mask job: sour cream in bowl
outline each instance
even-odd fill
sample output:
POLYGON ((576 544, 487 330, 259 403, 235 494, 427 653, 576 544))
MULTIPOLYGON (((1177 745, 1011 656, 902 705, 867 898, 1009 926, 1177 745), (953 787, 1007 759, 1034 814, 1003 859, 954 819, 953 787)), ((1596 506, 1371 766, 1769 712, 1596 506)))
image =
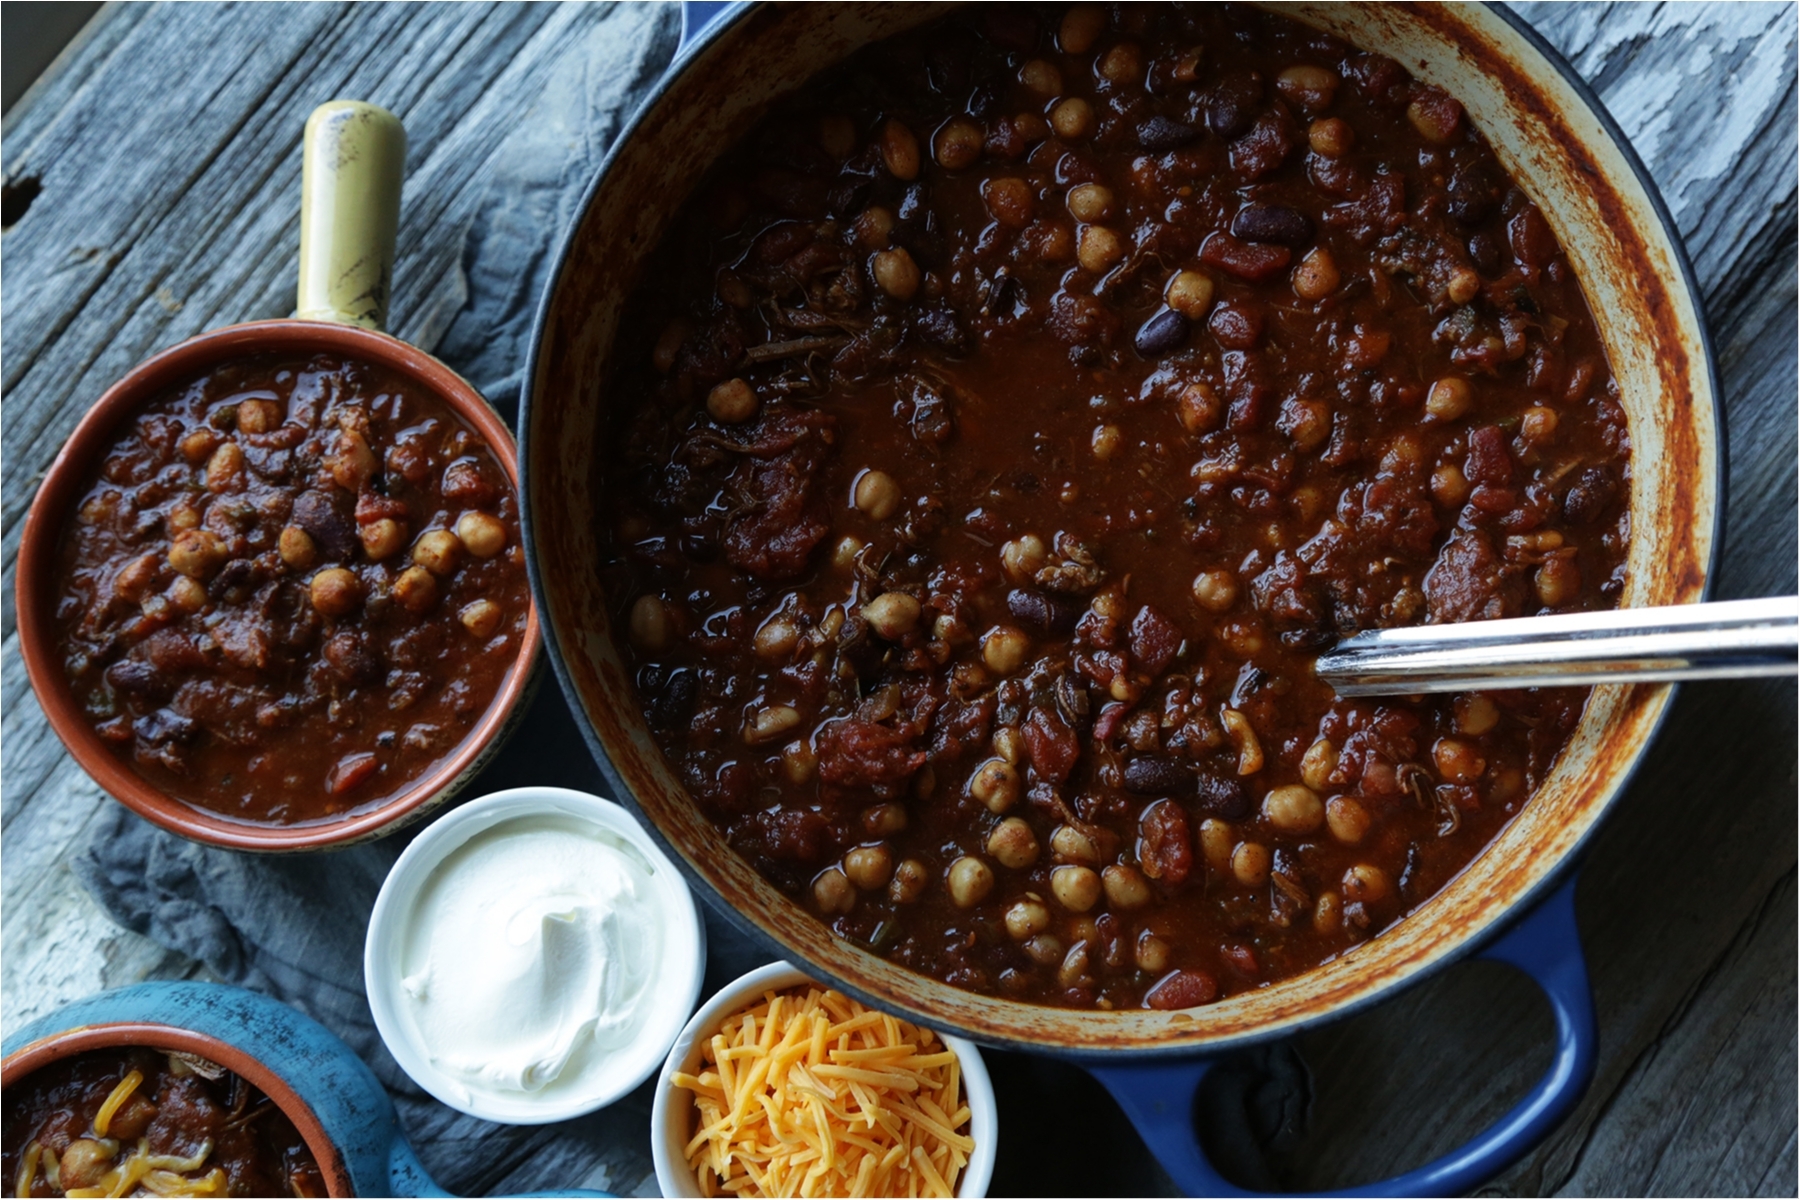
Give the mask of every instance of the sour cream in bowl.
POLYGON ((697 1001, 705 962, 704 932, 697 907, 680 873, 625 809, 593 795, 555 788, 522 788, 490 794, 444 815, 415 839, 392 868, 375 904, 365 944, 364 969, 369 1002, 382 1040, 410 1077, 438 1100, 472 1116, 504 1123, 533 1124, 564 1120, 601 1108, 633 1089, 657 1069, 697 1001))

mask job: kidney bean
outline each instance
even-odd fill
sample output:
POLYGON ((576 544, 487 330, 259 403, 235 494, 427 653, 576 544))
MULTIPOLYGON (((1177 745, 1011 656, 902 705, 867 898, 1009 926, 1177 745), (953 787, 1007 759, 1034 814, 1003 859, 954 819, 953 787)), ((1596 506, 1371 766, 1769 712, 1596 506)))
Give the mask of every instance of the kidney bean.
POLYGON ((1174 310, 1165 308, 1153 316, 1140 327, 1134 338, 1134 345, 1139 354, 1146 358, 1158 357, 1179 348, 1188 338, 1192 326, 1187 318, 1174 310))
POLYGON ((1295 248, 1305 244, 1312 238, 1312 222, 1299 210, 1283 205, 1254 202, 1241 207, 1233 219, 1231 229, 1233 235, 1247 242, 1282 245, 1295 248))
POLYGON ((1186 813, 1175 801, 1165 799, 1152 804, 1140 818, 1137 852, 1141 869, 1146 876, 1172 886, 1179 885, 1187 879, 1193 864, 1193 845, 1186 813))
POLYGON ((1220 345, 1233 350, 1249 350, 1260 341, 1263 331, 1263 318, 1259 307, 1248 301, 1230 300, 1216 305, 1209 319, 1208 328, 1220 345))
POLYGON ((1193 790, 1195 779, 1193 770, 1189 765, 1171 757, 1158 755, 1137 755, 1126 761, 1124 772, 1124 784, 1127 790, 1140 795, 1184 795, 1193 790))
POLYGON ((1168 974, 1146 994, 1145 1003, 1147 1007, 1162 1010, 1173 1010, 1189 1008, 1209 1003, 1218 996, 1218 987, 1214 978, 1204 971, 1185 969, 1168 974))
POLYGON ((1202 261, 1239 278, 1253 282, 1268 278, 1286 269, 1292 259, 1291 250, 1286 246, 1247 242, 1223 231, 1211 233, 1203 242, 1199 253, 1202 261))
POLYGON ((1159 115, 1150 117, 1137 126, 1136 134, 1139 145, 1147 151, 1160 152, 1174 149, 1189 144, 1200 136, 1201 128, 1159 115))

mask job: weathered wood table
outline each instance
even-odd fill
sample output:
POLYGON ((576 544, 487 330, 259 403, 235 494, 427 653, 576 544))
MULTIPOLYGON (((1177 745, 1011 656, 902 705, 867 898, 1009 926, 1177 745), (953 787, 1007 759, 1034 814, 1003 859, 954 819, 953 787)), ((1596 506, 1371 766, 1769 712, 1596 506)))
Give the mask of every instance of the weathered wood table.
MULTIPOLYGON (((674 8, 604 4, 222 5, 110 5, 4 123, 3 447, 4 451, 3 786, 3 1024, 8 1030, 77 996, 147 978, 195 975, 199 967, 109 923, 67 868, 107 800, 62 752, 23 680, 10 593, 19 526, 40 475, 87 404, 141 357, 211 326, 292 309, 301 122, 315 104, 339 96, 367 97, 402 115, 411 140, 394 329, 440 351, 507 403, 533 291, 574 190, 674 46, 674 8), (499 263, 479 252, 493 220, 536 221, 537 254, 499 263), (508 323, 474 330, 455 324, 472 294, 516 296, 508 323), (510 186, 528 158, 539 203, 494 209, 492 189, 510 186)), ((1788 681, 1686 687, 1642 770, 1591 849, 1578 901, 1604 1038, 1596 1082, 1573 1118, 1490 1189, 1501 1194, 1796 1193, 1796 688, 1788 681)), ((1728 525, 1715 591, 1726 598, 1796 590, 1796 19, 1793 5, 1524 5, 1519 8, 1597 88, 1660 184, 1693 257, 1718 354, 1729 446, 1728 525)), ((1549 1013, 1526 980, 1491 964, 1465 964, 1380 1009, 1299 1039, 1299 1055, 1245 1061, 1237 1078, 1266 1101, 1213 1137, 1246 1178, 1303 1190, 1373 1179, 1449 1150, 1509 1106, 1549 1062, 1549 1013)), ((1021 1055, 993 1055, 1005 1126, 995 1192, 1135 1193, 1169 1186, 1105 1094, 1076 1069, 1021 1055)), ((595 786, 559 696, 540 695, 529 735, 496 767, 497 777, 595 786)), ((480 1176, 490 1186, 528 1178, 503 1161, 480 1176)), ((613 1178, 613 1188, 653 1188, 653 1180, 613 1178)))

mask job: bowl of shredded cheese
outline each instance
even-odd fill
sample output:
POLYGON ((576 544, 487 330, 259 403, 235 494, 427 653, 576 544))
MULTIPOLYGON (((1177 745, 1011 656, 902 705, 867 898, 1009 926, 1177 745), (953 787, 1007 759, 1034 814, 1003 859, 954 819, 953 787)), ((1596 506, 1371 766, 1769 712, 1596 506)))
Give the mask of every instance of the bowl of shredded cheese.
POLYGON ((748 973, 722 990, 696 1012, 673 1046, 661 1074, 652 1117, 655 1170, 663 1195, 673 1197, 745 1196, 984 1197, 995 1157, 996 1115, 992 1086, 977 1048, 962 1039, 943 1036, 872 1008, 816 982, 790 964, 776 963, 748 973))

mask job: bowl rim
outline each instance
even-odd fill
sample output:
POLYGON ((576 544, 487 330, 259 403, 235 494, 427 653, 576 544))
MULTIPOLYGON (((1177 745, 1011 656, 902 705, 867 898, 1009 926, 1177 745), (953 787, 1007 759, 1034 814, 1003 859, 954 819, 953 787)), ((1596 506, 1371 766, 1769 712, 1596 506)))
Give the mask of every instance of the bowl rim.
POLYGON ((204 1033, 150 1021, 129 1020, 82 1025, 48 1034, 14 1050, 0 1062, 0 1089, 11 1090, 40 1069, 87 1051, 122 1048, 134 1048, 191 1053, 210 1060, 238 1074, 269 1096, 297 1128, 319 1167, 330 1197, 355 1196, 347 1163, 309 1104, 279 1075, 255 1057, 229 1043, 204 1033))
POLYGON ((98 456, 131 413, 172 386, 225 360, 253 355, 328 351, 368 360, 415 380, 476 429, 505 473, 519 500, 523 543, 523 500, 515 441, 504 423, 473 386, 427 353, 391 335, 354 326, 283 318, 234 324, 206 331, 144 359, 106 390, 76 425, 41 481, 25 519, 16 558, 15 601, 19 647, 29 682, 51 727, 78 765, 107 793, 134 812, 169 831, 199 842, 247 851, 294 851, 335 847, 389 833, 448 799, 462 776, 480 763, 526 697, 542 645, 543 631, 535 594, 528 589, 528 620, 515 659, 479 722, 448 755, 392 799, 322 820, 286 825, 240 820, 199 807, 157 787, 109 750, 85 719, 71 693, 54 650, 55 627, 50 612, 62 524, 98 456))
POLYGON ((419 892, 440 864, 476 834, 518 819, 550 815, 575 816, 624 837, 662 871, 672 887, 674 918, 687 940, 671 939, 664 949, 692 951, 678 956, 666 954, 648 1000, 682 1019, 694 1009, 704 982, 708 942, 698 903, 685 876, 629 809, 597 795, 559 787, 526 786, 490 793, 467 802, 433 822, 411 842, 389 870, 370 913, 363 951, 364 990, 381 1042, 410 1079, 442 1103, 469 1116, 510 1125, 536 1125, 573 1119, 614 1103, 656 1073, 669 1045, 679 1038, 682 1026, 665 1019, 658 1030, 656 1020, 639 1034, 626 1061, 628 1069, 613 1072, 603 1088, 563 1097, 560 1103, 541 1103, 530 1097, 517 1104, 469 1091, 463 1094, 417 1050, 393 994, 400 984, 401 956, 398 942, 419 892))
MULTIPOLYGON (((1099 1038, 1078 1045, 1035 1039, 1015 1031, 981 1030, 983 1044, 1092 1062, 1184 1060, 1279 1039, 1368 1010, 1470 958, 1495 941, 1578 871, 1597 831, 1638 772, 1666 720, 1679 685, 1667 683, 1656 713, 1626 768, 1617 775, 1608 801, 1560 857, 1484 927, 1462 936, 1441 953, 1374 988, 1318 1012, 1207 1040, 1178 1038, 1161 1045, 1116 1045, 1099 1038)), ((1499 22, 1550 68, 1596 122, 1625 167, 1624 177, 1642 190, 1655 223, 1648 231, 1661 237, 1675 269, 1670 291, 1688 298, 1701 362, 1695 374, 1705 383, 1707 418, 1714 436, 1712 461, 1698 464, 1715 482, 1699 600, 1712 598, 1728 496, 1726 428, 1715 347, 1689 251, 1655 179, 1600 96, 1557 48, 1518 14, 1494 0, 1470 6, 1499 22)), ((563 286, 584 223, 617 164, 679 77, 712 47, 769 4, 761 0, 733 0, 688 39, 624 125, 591 177, 557 245, 551 270, 541 292, 528 343, 520 399, 519 438, 522 474, 537 405, 550 403, 539 385, 552 319, 552 303, 563 286)), ((735 907, 643 808, 584 709, 581 691, 564 659, 564 647, 552 623, 545 621, 546 654, 587 748, 609 786, 642 817, 653 838, 666 848, 702 898, 755 943, 782 959, 798 953, 749 914, 735 907)), ((897 1003, 819 966, 807 968, 871 1006, 898 1009, 910 1019, 930 1021, 928 1000, 915 993, 897 1003)), ((527 478, 521 506, 529 582, 541 611, 549 612, 545 567, 537 558, 536 522, 527 478)), ((1279 7, 1265 0, 1255 0, 1262 7, 1279 7)))
MULTIPOLYGON (((747 1006, 767 991, 783 991, 806 984, 835 989, 837 985, 783 959, 752 970, 716 991, 691 1017, 672 1046, 657 1078, 650 1123, 653 1158, 659 1190, 665 1197, 691 1197, 700 1194, 677 1144, 674 1121, 692 1105, 677 1107, 676 1093, 686 1091, 672 1083, 673 1073, 697 1065, 702 1037, 709 1037, 721 1020, 747 1006)), ((979 1048, 965 1038, 944 1033, 932 1026, 931 1030, 957 1055, 965 1099, 970 1109, 970 1136, 976 1146, 954 1193, 958 1198, 987 1196, 996 1159, 998 1135, 998 1108, 990 1076, 979 1048)), ((884 1012, 883 1006, 866 1005, 884 1012)))

